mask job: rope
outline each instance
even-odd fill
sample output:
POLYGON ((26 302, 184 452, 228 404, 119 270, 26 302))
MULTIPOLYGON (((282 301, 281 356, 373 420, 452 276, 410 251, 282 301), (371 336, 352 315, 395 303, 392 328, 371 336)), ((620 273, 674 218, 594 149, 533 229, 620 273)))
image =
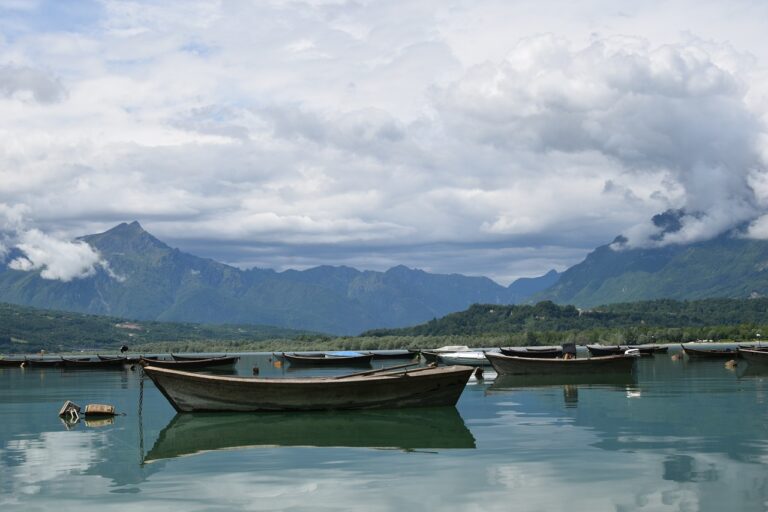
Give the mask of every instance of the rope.
POLYGON ((139 449, 140 453, 139 462, 142 467, 144 463, 144 446, 143 423, 143 417, 142 412, 143 408, 144 388, 144 373, 143 366, 140 366, 139 374, 140 384, 140 390, 138 406, 138 418, 139 426, 138 424, 139 438, 139 449))

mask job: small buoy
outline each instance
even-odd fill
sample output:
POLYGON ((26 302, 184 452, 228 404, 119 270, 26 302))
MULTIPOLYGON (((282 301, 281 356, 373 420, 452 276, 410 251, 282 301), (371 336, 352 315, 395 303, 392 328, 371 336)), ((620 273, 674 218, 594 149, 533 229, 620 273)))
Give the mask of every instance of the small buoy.
POLYGON ((475 369, 474 375, 477 380, 483 380, 484 376, 483 374, 484 372, 482 367, 479 367, 475 369))
POLYGON ((259 373, 259 368, 257 367, 253 367, 253 375, 258 375, 259 373))
POLYGON ((116 415, 115 409, 115 405, 99 404, 87 404, 84 409, 84 414, 87 416, 112 416, 116 415))
POLYGON ((728 369, 732 369, 737 367, 737 363, 738 364, 736 360, 730 360, 725 363, 725 367, 728 369))
POLYGON ((671 357, 672 360, 675 361, 681 360, 683 358, 683 354, 679 353, 681 354, 673 354, 671 357))

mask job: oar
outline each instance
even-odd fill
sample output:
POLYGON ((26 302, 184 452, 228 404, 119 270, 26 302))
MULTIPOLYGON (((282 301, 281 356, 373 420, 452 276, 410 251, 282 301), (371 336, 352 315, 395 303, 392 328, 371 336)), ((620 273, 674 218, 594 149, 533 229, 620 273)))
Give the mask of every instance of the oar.
POLYGON ((420 363, 408 363, 406 364, 398 365, 390 367, 371 370, 332 377, 334 379, 340 379, 352 377, 363 376, 387 371, 400 369, 404 368, 418 365, 420 363))

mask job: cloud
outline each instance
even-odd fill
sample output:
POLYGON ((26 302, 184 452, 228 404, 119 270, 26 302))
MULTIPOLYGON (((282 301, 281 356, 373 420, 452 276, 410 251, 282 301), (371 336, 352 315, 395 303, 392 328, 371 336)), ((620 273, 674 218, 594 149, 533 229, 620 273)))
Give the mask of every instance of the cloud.
POLYGON ((0 38, 0 62, 5 74, 27 70, 0 87, 0 203, 23 205, 31 226, 62 241, 134 219, 174 246, 242 266, 279 267, 346 262, 378 271, 398 262, 435 271, 490 275, 503 280, 569 266, 595 247, 623 232, 635 246, 681 243, 711 236, 759 218, 768 208, 768 188, 761 155, 768 155, 765 48, 761 20, 768 9, 755 4, 749 16, 710 3, 624 5, 620 16, 601 1, 544 3, 524 7, 508 2, 447 2, 162 2, 101 2, 87 23, 59 26, 36 10, 14 15, 14 37, 0 38), (685 211, 682 231, 661 234, 650 218, 669 209, 685 211), (682 25, 698 36, 679 33, 682 25))
POLYGON ((18 97, 24 99, 28 97, 39 103, 52 103, 60 101, 65 95, 66 91, 60 82, 43 71, 29 67, 5 65, 0 67, 0 95, 7 97, 18 97))
POLYGON ((113 279, 123 281, 124 277, 115 274, 104 259, 89 245, 83 242, 62 240, 34 228, 28 228, 25 216, 27 209, 21 205, 8 205, 0 202, 0 259, 6 259, 12 248, 22 253, 16 255, 6 264, 9 268, 20 271, 40 271, 40 276, 45 279, 67 282, 93 276, 100 267, 113 279))
MULTIPOLYGON (((711 238, 760 214, 759 202, 750 183, 751 175, 763 167, 759 152, 759 139, 765 127, 746 102, 746 87, 737 74, 718 61, 722 57, 710 52, 707 44, 693 42, 651 48, 644 40, 597 39, 585 47, 574 47, 570 41, 548 35, 522 40, 501 64, 476 66, 440 97, 441 109, 455 130, 468 134, 479 142, 513 153, 527 148, 541 153, 600 154, 616 162, 625 172, 649 175, 662 172, 683 191, 680 207, 692 213, 681 218, 682 228, 674 233, 661 233, 648 221, 627 229, 628 244, 635 247, 689 242, 711 238)), ((718 50, 727 54, 727 46, 718 50)))
POLYGON ((88 277, 95 274, 97 266, 103 264, 101 257, 92 247, 83 242, 67 242, 55 239, 36 229, 32 229, 21 234, 20 242, 15 246, 25 254, 13 260, 7 265, 14 270, 29 271, 41 270, 41 278, 66 282, 76 279, 88 277))

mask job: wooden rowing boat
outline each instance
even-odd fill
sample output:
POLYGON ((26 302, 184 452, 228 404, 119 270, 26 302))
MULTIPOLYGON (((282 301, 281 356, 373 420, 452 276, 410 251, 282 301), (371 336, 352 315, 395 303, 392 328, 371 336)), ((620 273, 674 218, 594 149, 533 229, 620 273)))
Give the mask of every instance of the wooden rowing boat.
POLYGON ((402 351, 380 352, 369 352, 373 355, 373 360, 380 360, 403 359, 412 359, 419 356, 419 351, 401 350, 402 351))
POLYGON ((494 353, 485 353, 487 357, 499 375, 541 375, 554 374, 561 375, 584 374, 617 373, 632 373, 638 356, 628 355, 619 355, 574 359, 546 359, 517 357, 494 353))
POLYGON ((681 343, 681 346, 686 355, 693 359, 716 358, 722 359, 727 358, 734 358, 739 356, 739 349, 735 348, 726 348, 722 349, 718 348, 694 348, 681 343))
POLYGON ((98 358, 96 359, 80 359, 66 358, 62 357, 63 365, 65 369, 121 369, 125 363, 124 359, 112 359, 102 360, 98 358))
POLYGON ((208 356, 198 356, 180 355, 171 353, 172 359, 176 361, 196 361, 210 359, 216 359, 225 357, 229 357, 227 355, 223 355, 219 356, 220 355, 208 356))
POLYGON ((239 360, 239 356, 229 356, 223 357, 185 361, 163 360, 140 357, 140 363, 144 366, 150 366, 164 368, 183 370, 212 368, 228 366, 232 366, 239 360))
POLYGON ((20 367, 23 362, 24 364, 25 360, 23 359, 10 359, 0 358, 0 367, 20 367))
POLYGON ((627 349, 637 349, 642 355, 646 355, 667 354, 669 347, 660 345, 648 344, 643 345, 627 345, 627 349))
POLYGON ((123 361, 124 364, 137 364, 140 360, 140 356, 103 356, 97 354, 97 358, 102 361, 119 360, 123 361))
POLYGON ((462 352, 466 352, 470 351, 470 348, 466 346, 444 346, 435 349, 425 350, 420 351, 421 356, 429 363, 438 362, 438 356, 443 353, 462 352))
POLYGON ((354 356, 331 356, 327 355, 315 356, 307 356, 288 353, 283 353, 283 358, 292 365, 300 366, 351 366, 370 365, 373 355, 371 354, 362 354, 354 356))
POLYGON ((759 346, 755 345, 745 345, 739 344, 738 347, 740 352, 743 349, 761 351, 768 352, 768 346, 763 345, 759 346))
POLYGON ((253 412, 399 408, 455 405, 474 369, 466 366, 434 367, 389 371, 374 370, 345 376, 296 379, 272 379, 245 377, 205 375, 150 366, 143 369, 178 412, 208 411, 253 412))
POLYGON ((438 354, 438 361, 443 364, 450 365, 486 366, 490 366, 490 362, 486 357, 485 353, 481 351, 470 351, 466 352, 443 353, 438 354))
POLYGON ((539 358, 553 358, 562 357, 563 352, 561 348, 524 348, 507 347, 499 349, 501 354, 505 355, 518 357, 539 358))
POLYGON ((604 356, 624 354, 627 349, 626 347, 619 346, 591 345, 587 345, 587 349, 591 356, 599 357, 604 356))
POLYGON ((666 353, 669 347, 662 347, 646 345, 619 345, 615 346, 593 345, 587 345, 587 348, 590 353, 590 355, 599 357, 603 356, 624 354, 628 350, 637 350, 641 356, 652 356, 658 353, 666 353))
POLYGON ((57 359, 28 358, 27 358, 24 362, 24 366, 29 367, 45 368, 56 367, 63 367, 63 361, 61 358, 57 359))
POLYGON ((224 449, 287 446, 312 447, 359 447, 412 450, 417 449, 472 449, 476 447, 475 440, 455 407, 431 407, 392 410, 290 412, 270 412, 258 414, 214 413, 177 414, 158 436, 156 441, 143 460, 149 462, 224 449))
POLYGON ((739 355, 743 358, 750 364, 762 364, 760 365, 768 364, 768 351, 763 350, 745 349, 740 348, 738 351, 739 355))

